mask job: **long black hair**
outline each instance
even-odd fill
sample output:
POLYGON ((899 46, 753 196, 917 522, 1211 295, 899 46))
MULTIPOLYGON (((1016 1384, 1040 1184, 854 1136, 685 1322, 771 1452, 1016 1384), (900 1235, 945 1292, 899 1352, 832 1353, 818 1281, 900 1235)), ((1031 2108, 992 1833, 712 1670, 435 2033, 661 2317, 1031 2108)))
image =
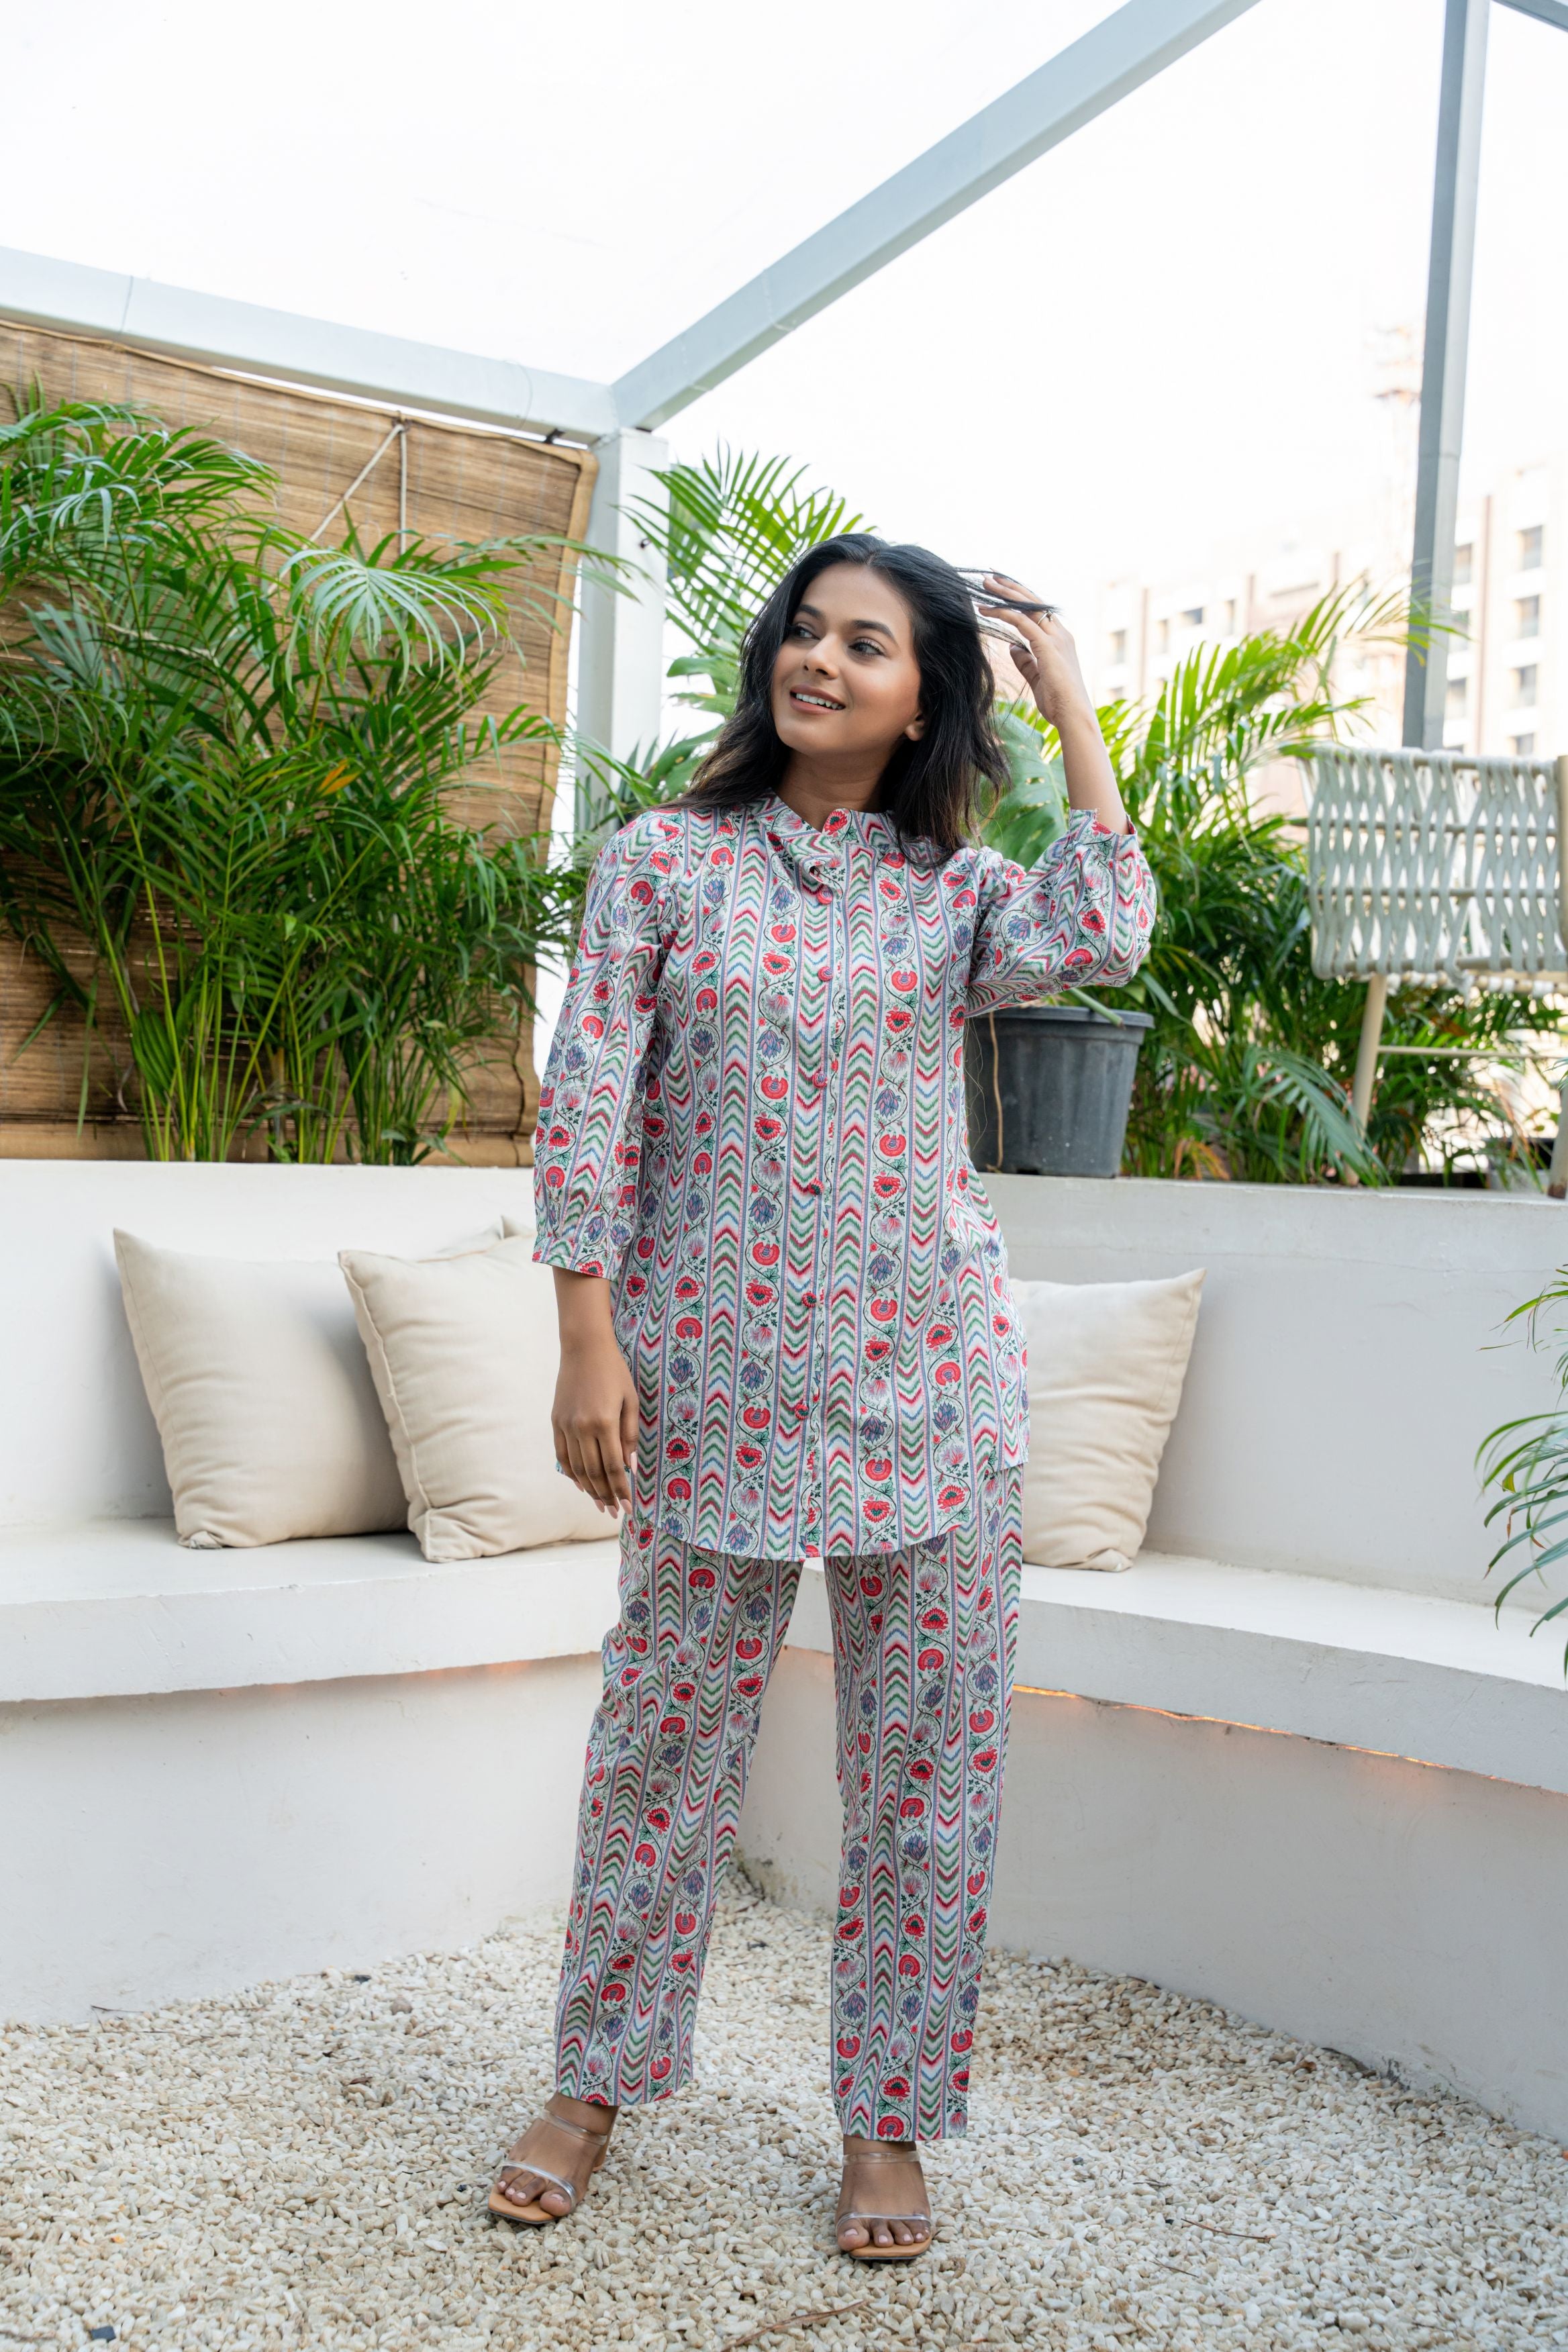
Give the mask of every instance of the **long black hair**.
POLYGON ((783 782, 790 754, 774 728, 772 711, 773 673, 780 648, 811 583, 829 567, 848 563, 878 572, 898 591, 911 614, 914 653, 921 674, 921 736, 895 747, 881 778, 878 803, 908 843, 931 843, 945 856, 975 834, 987 785, 1001 790, 1010 772, 993 719, 994 686, 970 593, 954 567, 919 545, 888 543, 868 534, 850 532, 822 542, 798 560, 753 619, 744 639, 737 704, 684 797, 686 805, 710 809, 743 807, 765 798, 783 782))

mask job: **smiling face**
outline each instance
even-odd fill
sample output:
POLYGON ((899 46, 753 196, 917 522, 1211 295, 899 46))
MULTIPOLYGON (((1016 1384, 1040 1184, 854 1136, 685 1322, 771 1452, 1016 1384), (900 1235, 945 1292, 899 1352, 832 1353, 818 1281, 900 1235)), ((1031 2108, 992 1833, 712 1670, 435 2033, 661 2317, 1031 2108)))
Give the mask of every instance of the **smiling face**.
POLYGON ((790 751, 814 761, 883 763, 901 739, 918 740, 923 726, 920 707, 921 674, 914 650, 911 612, 902 597, 881 574, 863 565, 837 562, 817 575, 806 590, 774 663, 771 712, 778 736, 790 751))

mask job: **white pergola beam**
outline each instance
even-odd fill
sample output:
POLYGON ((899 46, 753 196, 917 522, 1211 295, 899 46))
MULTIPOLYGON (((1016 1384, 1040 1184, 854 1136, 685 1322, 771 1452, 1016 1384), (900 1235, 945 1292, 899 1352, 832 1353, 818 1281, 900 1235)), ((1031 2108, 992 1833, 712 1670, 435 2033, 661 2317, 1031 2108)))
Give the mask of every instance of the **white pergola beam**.
POLYGON ((1568 31, 1568 0, 1502 0, 1502 4, 1560 30, 1568 31))
POLYGON ((652 430, 1255 5, 1255 0, 1129 0, 1122 6, 624 375, 613 386, 618 415, 627 425, 652 430))
POLYGON ((616 410, 608 386, 487 357, 165 285, 55 258, 0 247, 0 315, 58 331, 95 333, 149 351, 372 400, 522 430, 558 433, 590 442, 616 430, 616 410))
MULTIPOLYGON (((1127 0, 1127 4, 610 385, 0 247, 0 315, 62 331, 95 333, 156 352, 372 400, 593 443, 625 428, 652 429, 1252 6, 1257 0, 1127 0)), ((1568 32, 1568 0, 1500 0, 1519 13, 1568 32)))

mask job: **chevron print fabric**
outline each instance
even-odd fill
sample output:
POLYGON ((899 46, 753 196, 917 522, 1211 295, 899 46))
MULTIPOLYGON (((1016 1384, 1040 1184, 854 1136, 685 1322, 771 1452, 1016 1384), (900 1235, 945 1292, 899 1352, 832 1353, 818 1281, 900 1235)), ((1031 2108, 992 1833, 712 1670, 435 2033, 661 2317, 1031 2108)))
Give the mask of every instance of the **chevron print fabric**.
MULTIPOLYGON (((1019 1475, 1010 1469, 986 1480, 967 1526, 906 1549, 825 1560, 833 1626, 844 1832, 831 1984, 831 2053, 836 2105, 843 2130, 901 2140, 963 2133, 988 1906, 1017 1617, 1020 1549, 1019 1475)), ((604 1694, 590 1733, 557 2021, 557 2087, 582 2099, 632 2105, 668 2095, 690 2078, 696 2008, 719 1879, 732 1852, 763 1692, 795 1604, 798 1563, 702 1551, 628 1519, 622 1527, 621 1618, 605 1640, 604 1694)))
POLYGON ((895 1551, 967 1521, 984 1482, 1027 1453, 1024 1346, 994 1216, 969 1159, 963 1092, 963 1026, 971 1013, 1131 975, 1147 948, 1153 888, 1138 843, 1080 813, 1031 872, 974 845, 943 860, 901 840, 888 816, 837 810, 819 830, 774 796, 742 811, 653 810, 622 830, 601 854, 543 1084, 535 1144, 538 1259, 606 1278, 641 1408, 633 1517, 687 1544, 746 1558, 895 1551))

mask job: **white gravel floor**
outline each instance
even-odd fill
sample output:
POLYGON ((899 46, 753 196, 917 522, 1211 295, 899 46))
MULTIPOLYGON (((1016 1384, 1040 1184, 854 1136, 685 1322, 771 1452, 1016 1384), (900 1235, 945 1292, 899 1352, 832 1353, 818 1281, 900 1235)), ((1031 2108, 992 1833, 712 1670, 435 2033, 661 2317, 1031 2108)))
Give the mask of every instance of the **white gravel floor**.
POLYGON ((1248 2347, 1357 2343, 1413 2352, 1568 2344, 1568 2168, 1560 2151, 1458 2102, 1415 2095, 1351 2063, 1134 1981, 997 1954, 987 1973, 970 2137, 927 2151, 939 2240, 912 2269, 858 2267, 833 2250, 836 2140, 822 2065, 827 1939, 822 1925, 771 1907, 737 1879, 726 1891, 708 1976, 698 2086, 619 2126, 614 2156, 578 2219, 551 2232, 490 2221, 483 2200, 498 2153, 548 2087, 548 2029, 559 1935, 549 1924, 496 1937, 464 1956, 386 1964, 364 1980, 336 1971, 151 2014, 0 2034, 0 2347, 121 2344, 344 2352, 355 2347, 596 2347, 602 2345, 837 2347, 1248 2347))

